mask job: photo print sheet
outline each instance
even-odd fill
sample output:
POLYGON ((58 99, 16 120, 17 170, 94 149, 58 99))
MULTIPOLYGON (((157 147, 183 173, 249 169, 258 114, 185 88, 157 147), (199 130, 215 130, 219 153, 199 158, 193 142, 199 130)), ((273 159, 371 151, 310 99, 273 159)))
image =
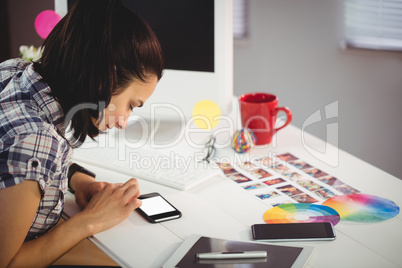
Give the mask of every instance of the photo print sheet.
POLYGON ((250 161, 243 162, 234 166, 230 163, 217 163, 227 178, 237 184, 250 194, 271 206, 275 206, 287 203, 301 203, 320 204, 331 197, 343 195, 359 193, 359 191, 336 178, 296 157, 290 153, 285 153, 277 156, 269 156, 253 159, 250 161))

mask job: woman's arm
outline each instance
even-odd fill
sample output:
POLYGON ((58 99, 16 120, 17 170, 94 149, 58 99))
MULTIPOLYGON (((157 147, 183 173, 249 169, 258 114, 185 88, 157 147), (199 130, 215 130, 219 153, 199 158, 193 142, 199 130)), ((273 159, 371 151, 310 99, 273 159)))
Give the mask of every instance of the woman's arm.
POLYGON ((11 261, 21 247, 29 230, 35 216, 41 197, 41 193, 39 187, 38 182, 34 181, 25 181, 17 185, 0 190, 0 240, 0 263, 0 267, 6 267, 11 261))
POLYGON ((29 181, 25 181, 21 184, 0 190, 0 215, 2 215, 0 222, 0 233, 4 239, 0 239, 0 248, 8 250, 0 250, 0 266, 3 267, 9 265, 10 267, 31 266, 40 267, 49 265, 55 260, 74 246, 83 239, 109 228, 119 223, 128 217, 134 209, 141 205, 141 201, 136 198, 139 196, 139 190, 138 183, 135 179, 131 179, 121 186, 117 186, 112 184, 107 184, 103 189, 93 196, 91 200, 83 211, 77 214, 67 221, 57 226, 39 238, 24 243, 24 240, 31 224, 41 197, 39 187, 37 182, 29 181))

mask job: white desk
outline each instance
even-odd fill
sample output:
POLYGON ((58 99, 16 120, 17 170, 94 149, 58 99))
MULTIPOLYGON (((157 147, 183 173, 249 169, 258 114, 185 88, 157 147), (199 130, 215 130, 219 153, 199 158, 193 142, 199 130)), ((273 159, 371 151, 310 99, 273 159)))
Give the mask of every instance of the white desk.
MULTIPOLYGON (((262 215, 270 207, 248 194, 235 183, 224 176, 219 175, 187 191, 182 191, 140 180, 141 193, 159 192, 184 213, 181 219, 158 224, 149 224, 136 211, 126 220, 110 230, 95 235, 91 240, 120 265, 128 267, 160 267, 176 249, 182 241, 192 234, 199 234, 219 238, 251 241, 250 225, 263 222, 262 215)), ((378 223, 361 223, 341 222, 335 226, 337 237, 336 241, 320 242, 277 243, 283 245, 314 246, 316 250, 306 267, 402 267, 402 215, 400 214, 395 218, 378 223)), ((291 125, 278 132, 275 146, 253 149, 252 154, 264 156, 271 152, 283 153, 288 152, 293 153, 310 164, 334 176, 364 193, 378 196, 392 200, 400 207, 402 206, 402 181, 358 159, 343 151, 339 151, 339 164, 335 167, 326 164, 311 155, 302 142, 301 130, 291 125)), ((128 176, 95 167, 87 167, 96 172, 98 180, 114 182, 125 182, 128 176)), ((66 198, 65 214, 70 216, 78 211, 73 196, 69 193, 66 198)), ((323 141, 305 133, 304 139, 310 148, 322 149, 324 145, 323 141)), ((335 150, 331 145, 328 150, 335 150)), ((332 157, 338 157, 335 153, 332 157)))

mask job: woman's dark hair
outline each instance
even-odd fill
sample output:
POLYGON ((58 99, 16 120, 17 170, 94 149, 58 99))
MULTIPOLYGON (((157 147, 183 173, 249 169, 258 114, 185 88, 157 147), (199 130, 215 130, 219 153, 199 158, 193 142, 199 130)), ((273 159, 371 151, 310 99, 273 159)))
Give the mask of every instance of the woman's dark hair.
POLYGON ((60 104, 63 110, 66 124, 70 124, 72 135, 70 143, 73 147, 77 147, 85 140, 86 136, 93 138, 99 135, 99 130, 94 124, 92 119, 101 121, 103 109, 109 105, 112 96, 117 95, 135 79, 145 82, 150 75, 156 75, 160 80, 163 69, 163 59, 161 47, 156 36, 148 25, 136 14, 124 6, 120 0, 77 0, 73 7, 63 19, 56 25, 43 44, 44 50, 41 58, 34 66, 43 79, 51 88, 51 94, 60 104))

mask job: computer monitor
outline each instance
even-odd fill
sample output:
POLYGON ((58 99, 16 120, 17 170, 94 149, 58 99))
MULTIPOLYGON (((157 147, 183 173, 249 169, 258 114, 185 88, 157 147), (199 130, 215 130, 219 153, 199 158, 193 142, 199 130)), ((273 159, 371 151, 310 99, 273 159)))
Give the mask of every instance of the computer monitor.
MULTIPOLYGON (((232 107, 233 91, 233 51, 232 0, 123 0, 126 6, 132 9, 147 21, 156 34, 161 43, 165 58, 165 70, 162 78, 159 82, 154 93, 142 108, 134 109, 133 113, 147 119, 151 118, 172 121, 191 119, 194 106, 202 100, 210 100, 218 105, 223 115, 230 113, 232 107)), ((65 15, 74 0, 55 0, 55 11, 61 15, 65 15)))

